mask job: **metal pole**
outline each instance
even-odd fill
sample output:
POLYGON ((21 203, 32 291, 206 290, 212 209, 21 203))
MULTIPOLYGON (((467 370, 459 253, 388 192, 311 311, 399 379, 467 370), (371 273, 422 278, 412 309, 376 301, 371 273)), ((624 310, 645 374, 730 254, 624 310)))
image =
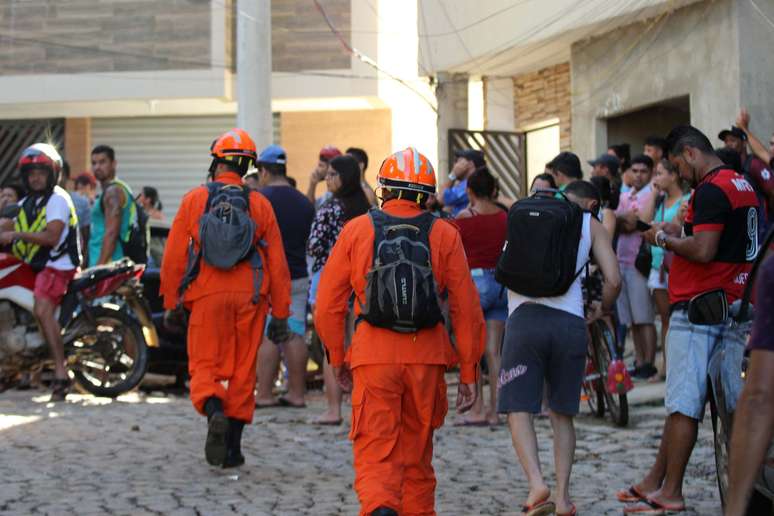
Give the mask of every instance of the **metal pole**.
POLYGON ((273 129, 271 105, 271 0, 237 0, 237 92, 238 108, 237 125, 248 132, 255 141, 259 150, 273 142, 273 129))

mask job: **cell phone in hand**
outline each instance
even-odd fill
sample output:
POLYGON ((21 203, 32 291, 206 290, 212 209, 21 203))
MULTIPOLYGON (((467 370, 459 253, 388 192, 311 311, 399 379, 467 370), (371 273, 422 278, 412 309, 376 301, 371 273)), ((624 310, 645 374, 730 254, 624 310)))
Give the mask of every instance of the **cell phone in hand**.
POLYGON ((641 232, 645 232, 650 230, 652 226, 640 220, 637 220, 636 225, 636 230, 641 232))

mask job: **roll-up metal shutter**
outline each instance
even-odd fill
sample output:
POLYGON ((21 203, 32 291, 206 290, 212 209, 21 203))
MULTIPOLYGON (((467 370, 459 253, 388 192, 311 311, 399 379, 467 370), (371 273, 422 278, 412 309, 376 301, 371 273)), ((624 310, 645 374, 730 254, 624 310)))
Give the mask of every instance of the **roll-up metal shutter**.
POLYGON ((139 194, 143 186, 153 186, 158 190, 165 213, 171 222, 178 208, 183 195, 192 188, 205 182, 210 161, 209 150, 214 139, 224 132, 234 127, 237 119, 234 115, 220 116, 166 117, 112 118, 96 118, 92 120, 91 141, 93 145, 105 144, 115 148, 117 164, 117 176, 129 184, 135 194, 139 194))

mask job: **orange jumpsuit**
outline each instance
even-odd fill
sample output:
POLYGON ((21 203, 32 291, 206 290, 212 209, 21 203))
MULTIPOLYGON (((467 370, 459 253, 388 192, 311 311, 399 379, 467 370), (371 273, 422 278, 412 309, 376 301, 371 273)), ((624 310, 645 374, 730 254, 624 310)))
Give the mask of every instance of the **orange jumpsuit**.
MULTIPOLYGON (((199 274, 186 291, 183 300, 185 307, 191 310, 187 339, 191 400, 196 410, 203 414, 205 400, 214 395, 222 400, 226 416, 251 423, 254 410, 254 395, 256 358, 269 306, 274 317, 286 319, 289 315, 291 284, 281 236, 272 207, 266 198, 254 191, 250 195, 250 214, 257 224, 256 239, 266 241, 267 247, 259 247, 264 267, 260 299, 257 305, 252 304, 253 288, 253 272, 248 262, 243 261, 230 270, 223 270, 212 267, 202 259, 199 274)), ((204 211, 208 195, 206 187, 198 187, 186 195, 173 222, 166 245, 161 272, 161 291, 166 309, 174 309, 180 300, 178 290, 187 267, 189 243, 192 239, 197 250, 199 246, 199 220, 204 211)), ((228 184, 242 185, 239 174, 228 172, 218 176, 217 181, 228 184)))
MULTIPOLYGON (((315 317, 316 328, 328 352, 330 362, 335 368, 348 361, 353 373, 352 422, 350 438, 353 442, 355 477, 354 487, 361 503, 361 514, 368 514, 381 506, 393 508, 401 514, 434 514, 435 477, 431 462, 433 430, 442 425, 447 409, 447 399, 444 373, 447 367, 459 362, 461 382, 471 384, 476 381, 476 366, 483 352, 485 339, 485 326, 476 288, 472 280, 459 234, 451 224, 442 220, 436 221, 429 236, 433 273, 439 292, 448 289, 451 320, 456 338, 456 353, 443 324, 408 335, 373 326, 365 321, 358 323, 349 351, 344 355, 344 324, 351 292, 356 294, 355 311, 359 313, 359 304, 365 302, 366 273, 372 267, 374 232, 369 216, 361 216, 351 221, 344 227, 323 271, 318 292, 315 317)), ((401 200, 390 200, 383 207, 388 214, 399 217, 414 217, 420 213, 417 203, 401 200)))

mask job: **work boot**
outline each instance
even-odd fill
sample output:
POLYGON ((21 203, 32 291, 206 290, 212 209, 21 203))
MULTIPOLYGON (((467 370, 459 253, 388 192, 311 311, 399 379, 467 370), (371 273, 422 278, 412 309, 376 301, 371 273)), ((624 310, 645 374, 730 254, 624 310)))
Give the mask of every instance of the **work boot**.
POLYGON ((374 511, 370 512, 371 516, 398 516, 398 512, 391 508, 387 507, 379 507, 374 511))
POLYGON ((216 397, 210 397, 205 403, 204 408, 208 421, 208 431, 205 444, 205 458, 210 465, 217 466, 223 465, 226 455, 226 438, 228 430, 228 420, 223 411, 222 401, 216 397))
POLYGON ((245 422, 231 418, 228 418, 228 430, 226 438, 226 455, 223 464, 223 468, 228 468, 237 467, 243 465, 245 461, 245 459, 241 452, 241 438, 245 422))

